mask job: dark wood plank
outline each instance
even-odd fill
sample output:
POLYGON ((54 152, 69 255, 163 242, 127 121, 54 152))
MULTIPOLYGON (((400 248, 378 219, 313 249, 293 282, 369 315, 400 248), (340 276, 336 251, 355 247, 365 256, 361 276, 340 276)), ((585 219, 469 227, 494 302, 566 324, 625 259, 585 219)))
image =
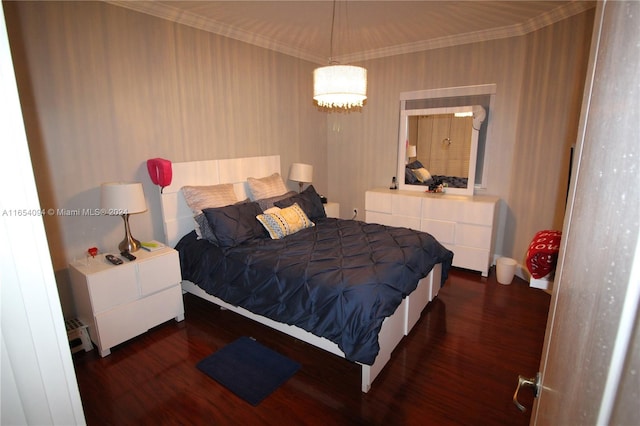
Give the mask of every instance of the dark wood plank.
MULTIPOLYGON (((529 412, 521 414, 511 402, 519 374, 533 376, 539 367, 550 296, 517 278, 508 286, 497 284, 493 269, 488 279, 469 271, 454 270, 436 300, 429 305, 414 329, 398 346, 391 361, 376 380, 368 394, 360 393, 360 371, 358 366, 192 296, 185 294, 185 322, 170 321, 113 349, 111 355, 101 359, 96 350, 74 354, 74 362, 87 422, 91 425, 164 424, 251 424, 280 425, 286 424, 449 425, 529 425, 529 412), (198 361, 243 335, 253 337, 267 346, 301 363, 301 370, 257 407, 252 407, 194 367, 198 361)), ((521 402, 531 408, 533 400, 530 390, 521 391, 521 402)))

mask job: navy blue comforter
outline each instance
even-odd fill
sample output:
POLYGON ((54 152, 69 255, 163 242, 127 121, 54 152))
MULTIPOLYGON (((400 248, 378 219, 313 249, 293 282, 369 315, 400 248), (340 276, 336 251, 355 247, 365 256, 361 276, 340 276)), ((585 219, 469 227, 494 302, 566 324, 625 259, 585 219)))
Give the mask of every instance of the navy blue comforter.
POLYGON ((209 293, 231 304, 283 323, 294 325, 335 342, 349 360, 371 365, 379 352, 378 336, 383 320, 394 313, 404 297, 415 289, 419 280, 427 275, 435 264, 442 263, 442 285, 446 279, 454 255, 427 233, 351 220, 326 218, 316 220, 316 226, 298 232, 283 239, 256 238, 234 247, 220 248, 205 240, 197 239, 194 232, 185 236, 176 247, 180 254, 183 279, 193 282, 209 293))

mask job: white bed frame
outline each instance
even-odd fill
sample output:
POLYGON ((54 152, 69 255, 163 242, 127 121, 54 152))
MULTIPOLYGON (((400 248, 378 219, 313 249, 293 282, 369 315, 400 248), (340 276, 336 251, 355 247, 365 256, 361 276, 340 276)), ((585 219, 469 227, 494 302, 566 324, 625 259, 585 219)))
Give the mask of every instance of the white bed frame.
MULTIPOLYGON (((276 172, 280 173, 280 156, 265 156, 233 159, 172 163, 172 183, 160 192, 165 238, 165 243, 172 247, 176 245, 180 238, 194 229, 193 215, 180 190, 184 185, 212 185, 232 182, 239 200, 251 198, 246 181, 247 177, 266 177, 276 172)), ((380 351, 373 365, 360 364, 362 368, 362 392, 369 392, 372 383, 391 357, 391 353, 404 336, 408 334, 419 318, 424 308, 437 294, 440 285, 441 265, 437 264, 428 276, 421 280, 416 290, 406 297, 393 315, 384 320, 379 336, 380 351)), ((298 339, 344 358, 344 354, 336 344, 323 337, 319 337, 298 327, 281 323, 251 312, 243 308, 231 305, 218 298, 210 295, 193 283, 185 280, 181 282, 183 290, 298 339)))

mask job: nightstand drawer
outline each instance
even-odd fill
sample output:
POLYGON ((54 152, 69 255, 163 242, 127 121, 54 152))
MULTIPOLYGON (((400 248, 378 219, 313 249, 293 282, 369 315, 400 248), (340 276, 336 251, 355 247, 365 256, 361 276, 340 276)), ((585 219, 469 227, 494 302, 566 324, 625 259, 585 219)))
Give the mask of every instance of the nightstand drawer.
POLYGON ((144 314, 147 319, 147 330, 172 318, 180 317, 184 314, 184 310, 182 298, 182 290, 180 285, 174 285, 174 286, 152 296, 145 298, 142 308, 144 314))
POLYGON ((150 258, 138 264, 138 278, 141 294, 145 296, 178 284, 181 282, 181 274, 179 266, 179 256, 177 251, 171 251, 161 256, 150 258))
POLYGON ((122 264, 124 265, 112 266, 109 270, 93 274, 87 277, 87 283, 91 297, 91 304, 94 312, 97 313, 107 310, 114 306, 131 301, 136 300, 139 296, 135 278, 136 273, 134 264, 122 264))
POLYGON ((141 301, 135 301, 130 303, 119 306, 111 310, 98 314, 95 319, 96 329, 98 336, 98 341, 95 342, 101 352, 102 357, 110 352, 110 348, 141 334, 148 330, 147 323, 144 316, 140 312, 141 301))
POLYGON ((174 318, 181 316, 184 312, 180 285, 173 287, 143 299, 119 306, 96 317, 96 326, 101 344, 101 350, 107 350, 114 346, 139 335, 157 325, 174 318))

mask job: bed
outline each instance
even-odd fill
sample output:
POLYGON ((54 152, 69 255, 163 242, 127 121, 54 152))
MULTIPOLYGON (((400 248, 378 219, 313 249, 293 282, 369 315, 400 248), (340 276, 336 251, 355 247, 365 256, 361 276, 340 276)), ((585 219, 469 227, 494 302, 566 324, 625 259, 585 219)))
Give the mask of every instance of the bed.
POLYGON ((368 392, 373 381, 391 357, 392 351, 418 320, 424 307, 436 296, 447 275, 453 255, 426 233, 351 220, 329 218, 312 201, 315 193, 308 188, 301 194, 289 193, 275 201, 276 213, 263 213, 265 205, 258 203, 272 197, 256 197, 255 180, 266 179, 280 173, 280 156, 268 156, 235 159, 172 163, 172 181, 160 193, 166 243, 179 251, 183 278, 183 290, 308 343, 361 365, 362 373, 361 391, 368 392), (203 186, 231 187, 238 202, 214 208, 203 208, 201 212, 194 211, 190 188, 203 186), (307 224, 289 235, 273 235, 267 218, 282 218, 286 211, 307 224), (204 235, 203 215, 216 232, 215 245, 204 235))

